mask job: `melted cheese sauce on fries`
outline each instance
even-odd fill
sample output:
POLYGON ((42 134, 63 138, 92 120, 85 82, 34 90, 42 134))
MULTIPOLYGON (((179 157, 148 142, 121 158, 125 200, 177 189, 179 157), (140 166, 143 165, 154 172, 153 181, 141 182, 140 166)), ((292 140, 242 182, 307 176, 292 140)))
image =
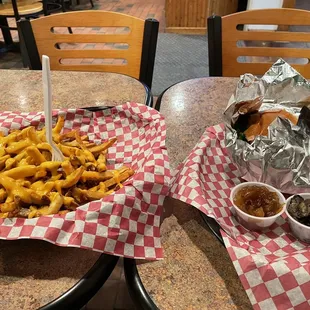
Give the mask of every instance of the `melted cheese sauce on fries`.
POLYGON ((53 129, 53 139, 66 159, 62 162, 51 162, 51 147, 46 141, 44 128, 38 131, 32 126, 19 130, 13 130, 6 136, 0 131, 0 218, 22 217, 27 218, 39 217, 43 215, 62 214, 73 211, 79 206, 91 201, 101 199, 122 187, 122 183, 135 173, 129 167, 123 166, 117 170, 107 170, 106 161, 108 149, 116 142, 116 138, 111 139, 99 145, 89 141, 87 135, 81 136, 76 129, 61 135, 64 124, 64 117, 59 117, 57 123, 53 129))

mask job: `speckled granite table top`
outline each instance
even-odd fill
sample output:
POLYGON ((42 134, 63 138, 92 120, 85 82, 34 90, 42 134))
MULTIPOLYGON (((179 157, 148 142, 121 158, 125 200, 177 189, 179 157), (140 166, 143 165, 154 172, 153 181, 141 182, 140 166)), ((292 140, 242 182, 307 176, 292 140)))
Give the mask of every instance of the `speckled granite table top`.
MULTIPOLYGON (((97 72, 82 72, 52 71, 53 102, 53 108, 77 108, 93 106, 112 106, 122 104, 130 101, 145 104, 145 90, 143 85, 139 81, 127 76, 113 73, 97 72)), ((0 70, 0 81, 1 98, 0 105, 1 111, 6 111, 11 110, 24 112, 35 111, 43 111, 42 71, 18 70, 0 70)))
MULTIPOLYGON (((34 240, 26 240, 8 241, 0 240, 0 309, 12 310, 21 309, 35 309, 42 306, 58 297, 78 282, 93 265, 99 257, 99 253, 79 249, 59 247, 42 241, 34 240)), ((130 101, 145 103, 145 90, 141 83, 129 77, 117 74, 105 73, 59 72, 52 72, 53 100, 55 108, 72 108, 107 105, 108 106, 121 104, 130 101)), ((26 112, 43 110, 41 71, 11 70, 0 70, 0 107, 1 111, 9 110, 26 112)))
MULTIPOLYGON (((154 262, 142 262, 138 264, 138 270, 144 286, 159 308, 167 310, 172 309, 217 309, 252 309, 251 305, 238 277, 226 250, 208 230, 201 218, 198 210, 186 204, 168 197, 165 201, 165 218, 161 227, 162 241, 165 256, 165 260, 154 262)), ((163 96, 161 110, 166 119, 167 131, 167 138, 166 142, 172 168, 175 169, 185 158, 198 141, 204 131, 208 127, 222 122, 222 114, 235 87, 238 79, 232 78, 203 78, 186 81, 178 84, 169 89, 163 96)))

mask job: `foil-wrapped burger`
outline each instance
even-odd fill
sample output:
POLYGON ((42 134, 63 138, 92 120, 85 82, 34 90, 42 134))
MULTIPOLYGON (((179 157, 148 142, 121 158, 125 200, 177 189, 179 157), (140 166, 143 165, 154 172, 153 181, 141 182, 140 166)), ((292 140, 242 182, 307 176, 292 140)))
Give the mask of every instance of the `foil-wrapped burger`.
POLYGON ((225 142, 229 154, 241 173, 242 178, 248 181, 255 181, 267 183, 277 188, 283 192, 292 194, 310 191, 310 109, 310 84, 294 69, 282 59, 279 59, 267 72, 261 79, 250 74, 243 75, 240 79, 235 93, 232 97, 224 113, 226 127, 225 142))

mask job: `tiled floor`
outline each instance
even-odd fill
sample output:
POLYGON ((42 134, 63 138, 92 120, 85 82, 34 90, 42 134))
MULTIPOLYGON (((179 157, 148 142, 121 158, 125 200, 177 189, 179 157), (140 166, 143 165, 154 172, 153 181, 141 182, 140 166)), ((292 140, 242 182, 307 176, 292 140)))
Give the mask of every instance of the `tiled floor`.
MULTIPOLYGON (((113 11, 131 15, 143 19, 152 18, 157 19, 160 23, 160 27, 159 31, 163 32, 165 28, 164 11, 164 6, 165 0, 94 0, 95 10, 100 10, 113 11)), ((7 53, 2 53, 0 49, 0 69, 4 69, 13 68, 17 69, 23 67, 20 54, 11 52, 7 53)), ((60 48, 67 49, 126 49, 126 46, 119 44, 62 44, 60 48)), ((62 63, 75 65, 84 64, 106 64, 121 65, 126 63, 126 60, 104 59, 71 59, 67 60, 63 60, 62 63)), ((73 33, 93 34, 98 33, 112 33, 125 34, 128 30, 128 28, 107 28, 94 27, 90 28, 72 28, 73 33)), ((81 3, 84 3, 75 8, 81 10, 89 9, 89 0, 82 0, 81 3)), ((16 31, 12 31, 13 40, 18 42, 18 36, 16 31)), ((67 32, 66 27, 61 29, 56 29, 56 32, 63 33, 67 32)), ((9 26, 15 26, 15 22, 14 19, 9 19, 9 26)), ((2 39, 2 34, 0 34, 0 42, 2 39)))
POLYGON ((120 259, 116 267, 110 277, 105 284, 86 306, 84 310, 131 310, 135 309, 129 295, 127 290, 125 278, 123 270, 123 261, 124 260, 120 259))

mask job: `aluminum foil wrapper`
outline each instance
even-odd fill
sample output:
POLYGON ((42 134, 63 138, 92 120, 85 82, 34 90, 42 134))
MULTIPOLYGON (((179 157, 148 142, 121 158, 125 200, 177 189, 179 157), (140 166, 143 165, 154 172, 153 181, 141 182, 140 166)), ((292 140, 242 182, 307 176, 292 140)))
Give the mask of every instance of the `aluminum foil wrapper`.
POLYGON ((289 120, 278 117, 268 128, 268 136, 257 136, 251 144, 238 138, 238 133, 233 127, 240 116, 251 112, 284 109, 298 117, 303 106, 310 107, 310 83, 305 79, 293 68, 281 58, 260 78, 247 74, 241 76, 235 93, 230 100, 224 114, 226 128, 225 141, 229 154, 241 173, 242 178, 248 181, 257 181, 269 184, 286 193, 293 194, 305 192, 310 192, 310 128, 299 123, 295 127, 289 120))

